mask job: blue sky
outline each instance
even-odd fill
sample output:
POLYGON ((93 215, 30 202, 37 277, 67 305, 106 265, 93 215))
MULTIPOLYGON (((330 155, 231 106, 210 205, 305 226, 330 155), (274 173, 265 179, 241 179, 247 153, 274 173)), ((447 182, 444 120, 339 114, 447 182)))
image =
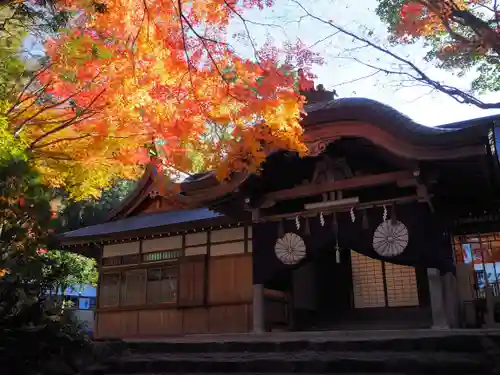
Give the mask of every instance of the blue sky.
MULTIPOLYGON (((403 81, 404 88, 397 77, 380 74, 361 79, 374 73, 375 71, 355 61, 352 57, 364 62, 386 68, 395 68, 394 61, 368 48, 356 49, 361 45, 355 43, 349 37, 336 35, 314 46, 313 50, 321 53, 326 61, 325 65, 314 69, 318 77, 315 83, 323 83, 327 89, 335 88, 342 97, 363 97, 377 100, 395 108, 419 123, 430 126, 500 113, 500 110, 483 110, 473 106, 458 103, 444 94, 433 92, 427 87, 420 87, 403 81), (348 54, 344 51, 355 48, 348 54), (358 81, 351 83, 346 83, 354 80, 358 81)), ((251 35, 259 42, 263 41, 268 33, 277 41, 301 39, 306 45, 312 45, 333 33, 331 27, 322 25, 316 20, 300 17, 305 14, 290 0, 276 0, 276 4, 273 8, 262 11, 253 10, 245 14, 246 18, 253 21, 281 26, 281 28, 249 24, 251 35)), ((385 26, 375 14, 377 0, 302 0, 301 3, 312 13, 327 19, 331 19, 340 25, 358 34, 366 34, 371 29, 374 33, 370 40, 377 41, 382 45, 387 44, 387 35, 385 26)), ((448 72, 442 71, 423 61, 424 51, 419 45, 397 47, 393 49, 402 57, 409 58, 433 78, 465 90, 469 88, 472 75, 460 78, 448 72)), ((500 101, 500 93, 481 96, 484 101, 500 101)), ((242 29, 235 20, 234 30, 242 29)))

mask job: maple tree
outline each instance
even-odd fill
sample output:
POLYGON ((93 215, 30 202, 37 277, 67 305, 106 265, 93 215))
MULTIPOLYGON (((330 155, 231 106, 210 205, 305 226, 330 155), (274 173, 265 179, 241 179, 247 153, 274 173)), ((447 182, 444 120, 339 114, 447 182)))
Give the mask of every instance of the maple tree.
POLYGON ((438 67, 456 72, 461 76, 471 72, 474 76, 470 93, 463 92, 455 88, 444 85, 436 87, 461 102, 475 105, 481 108, 500 108, 500 103, 484 103, 473 96, 474 93, 497 92, 500 88, 500 9, 496 1, 490 0, 379 0, 377 13, 387 25, 393 42, 407 44, 423 39, 428 48, 426 57, 428 61, 436 62, 438 67))
POLYGON ((270 40, 259 48, 252 39, 252 57, 239 56, 228 40, 228 29, 232 20, 243 20, 242 13, 248 8, 273 6, 272 1, 246 0, 241 3, 231 0, 188 1, 114 0, 101 3, 87 0, 64 0, 55 5, 69 14, 70 26, 46 42, 47 60, 17 96, 4 101, 0 113, 4 113, 2 130, 16 149, 21 149, 49 186, 67 188, 74 197, 96 196, 116 178, 135 178, 150 159, 146 145, 153 143, 161 162, 159 166, 187 172, 194 168, 193 159, 198 169, 215 169, 223 179, 235 171, 255 171, 270 151, 282 148, 304 152, 305 148, 301 140, 302 129, 299 123, 303 102, 297 82, 296 69, 301 68, 308 72, 312 63, 320 63, 321 59, 299 42, 277 49, 270 40))

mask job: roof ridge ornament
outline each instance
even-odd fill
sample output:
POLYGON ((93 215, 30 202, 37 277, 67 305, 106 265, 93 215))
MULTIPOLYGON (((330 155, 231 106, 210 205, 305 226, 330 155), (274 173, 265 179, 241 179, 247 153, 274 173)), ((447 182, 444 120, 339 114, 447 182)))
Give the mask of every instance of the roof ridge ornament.
POLYGON ((307 104, 309 104, 324 101, 328 101, 335 100, 335 98, 339 96, 336 90, 330 91, 326 90, 323 84, 318 84, 315 88, 315 84, 313 79, 309 79, 303 69, 298 69, 297 73, 299 78, 299 88, 300 94, 306 97, 307 104))

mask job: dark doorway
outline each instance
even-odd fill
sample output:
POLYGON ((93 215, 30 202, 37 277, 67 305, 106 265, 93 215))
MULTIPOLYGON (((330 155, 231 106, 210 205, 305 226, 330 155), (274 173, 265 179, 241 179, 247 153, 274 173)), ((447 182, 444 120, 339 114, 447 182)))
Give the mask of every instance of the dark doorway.
POLYGON ((324 252, 315 260, 316 279, 318 300, 318 315, 315 329, 332 329, 339 325, 351 309, 352 279, 349 252, 343 251, 340 252, 340 262, 337 262, 336 250, 332 249, 324 252))
POLYGON ((351 292, 352 288, 349 252, 340 252, 340 263, 337 263, 335 249, 323 251, 318 256, 295 271, 293 276, 294 302, 293 314, 294 318, 294 328, 298 330, 314 330, 333 329, 340 324, 351 308, 351 292))
POLYGON ((318 305, 319 310, 324 316, 330 320, 335 320, 344 315, 351 307, 351 277, 349 252, 340 252, 340 262, 337 263, 337 257, 335 251, 326 251, 315 261, 316 277, 317 281, 318 305))

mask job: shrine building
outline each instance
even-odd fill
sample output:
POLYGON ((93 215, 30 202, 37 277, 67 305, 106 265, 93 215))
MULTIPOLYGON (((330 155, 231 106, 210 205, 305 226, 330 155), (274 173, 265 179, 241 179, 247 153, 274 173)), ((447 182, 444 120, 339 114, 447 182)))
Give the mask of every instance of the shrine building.
POLYGON ((308 92, 307 116, 303 122, 309 155, 301 159, 295 152, 284 150, 269 155, 258 174, 236 173, 226 182, 219 182, 211 172, 190 176, 175 187, 176 194, 164 194, 150 166, 135 189, 112 214, 107 222, 65 233, 61 237, 62 248, 96 258, 99 265, 95 334, 96 338, 138 338, 193 334, 336 329, 490 327, 500 323, 500 230, 499 226, 500 166, 497 150, 500 115, 434 127, 419 125, 395 110, 375 101, 357 98, 333 99, 328 91, 308 92))

